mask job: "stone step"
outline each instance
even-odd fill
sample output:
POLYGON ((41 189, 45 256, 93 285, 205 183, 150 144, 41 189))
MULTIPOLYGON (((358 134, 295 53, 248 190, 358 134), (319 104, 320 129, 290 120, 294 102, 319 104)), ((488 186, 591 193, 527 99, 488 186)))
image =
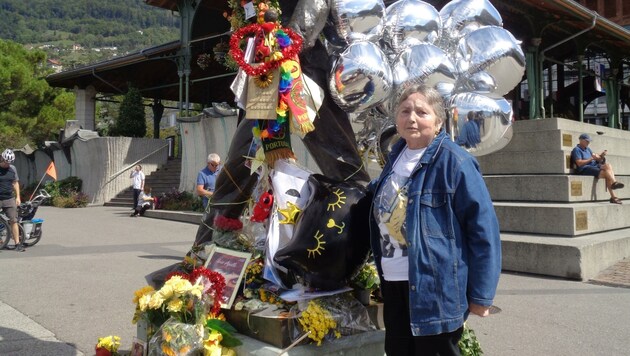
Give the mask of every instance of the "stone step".
MULTIPOLYGON (((579 142, 579 137, 583 132, 555 129, 555 130, 532 132, 533 131, 515 132, 511 140, 506 147, 505 146, 500 152, 533 152, 553 150, 569 150, 569 153, 579 142)), ((608 150, 608 154, 630 157, 630 150, 628 150, 630 137, 616 137, 604 135, 590 134, 593 140, 589 146, 595 153, 600 153, 604 150, 608 150)))
MULTIPOLYGON (((484 179, 493 201, 566 202, 608 201, 610 196, 605 188, 605 181, 590 176, 572 175, 485 175, 484 179)), ((617 176, 617 180, 626 186, 622 189, 615 190, 615 194, 621 199, 630 199, 630 176, 617 176)))
MULTIPOLYGON (((573 172, 570 166, 570 161, 571 149, 563 150, 529 152, 521 151, 499 151, 489 155, 477 157, 482 173, 494 175, 499 174, 569 174, 573 172)), ((616 175, 630 175, 630 157, 617 155, 613 153, 608 153, 607 158, 607 162, 611 164, 616 175)), ((630 141, 629 139, 628 147, 630 150, 630 141)))
POLYGON ((495 202, 494 206, 502 232, 525 233, 567 236, 571 237, 594 233, 626 228, 630 227, 630 201, 625 200, 623 205, 600 202, 574 203, 567 204, 555 203, 503 202, 495 202))
POLYGON ((593 234, 572 238, 560 238, 556 236, 501 233, 502 245, 502 270, 553 276, 574 279, 585 281, 595 277, 598 273, 630 255, 630 229, 617 230, 593 234))
POLYGON ((602 133, 601 137, 610 137, 630 139, 630 132, 598 125, 560 118, 546 118, 548 119, 526 120, 519 120, 514 122, 513 127, 514 133, 537 132, 560 130, 570 131, 590 134, 595 142, 598 138, 598 132, 602 133))

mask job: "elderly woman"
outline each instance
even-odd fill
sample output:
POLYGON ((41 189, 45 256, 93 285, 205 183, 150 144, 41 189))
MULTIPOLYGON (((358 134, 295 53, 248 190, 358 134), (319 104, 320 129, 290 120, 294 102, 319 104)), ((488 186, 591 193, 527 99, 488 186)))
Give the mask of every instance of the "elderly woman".
POLYGON ((446 118, 442 97, 436 90, 421 85, 409 88, 400 97, 396 112, 396 127, 401 138, 394 146, 380 177, 369 185, 374 195, 371 215, 371 244, 382 283, 381 288, 384 301, 384 321, 386 329, 385 350, 388 355, 459 355, 458 342, 463 331, 463 324, 470 312, 480 316, 487 316, 495 294, 501 270, 501 248, 498 223, 490 197, 476 161, 470 154, 453 142, 442 128, 446 118))

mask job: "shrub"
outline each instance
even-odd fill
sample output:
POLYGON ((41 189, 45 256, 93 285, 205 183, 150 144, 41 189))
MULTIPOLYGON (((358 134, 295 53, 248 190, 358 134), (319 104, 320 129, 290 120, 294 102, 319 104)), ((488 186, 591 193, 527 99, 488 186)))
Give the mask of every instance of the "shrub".
POLYGON ((201 199, 189 192, 183 191, 179 191, 176 189, 172 189, 171 191, 162 194, 159 198, 158 208, 165 210, 190 211, 203 211, 203 205, 201 199))
POLYGON ((65 179, 58 181, 54 181, 46 183, 43 188, 51 195, 51 201, 53 206, 67 208, 75 208, 87 206, 89 197, 84 193, 81 192, 82 184, 82 180, 74 175, 65 179))
POLYGON ((53 206, 64 208, 75 208, 86 207, 88 203, 88 197, 85 193, 79 192, 72 192, 66 196, 58 196, 53 198, 52 201, 53 206))

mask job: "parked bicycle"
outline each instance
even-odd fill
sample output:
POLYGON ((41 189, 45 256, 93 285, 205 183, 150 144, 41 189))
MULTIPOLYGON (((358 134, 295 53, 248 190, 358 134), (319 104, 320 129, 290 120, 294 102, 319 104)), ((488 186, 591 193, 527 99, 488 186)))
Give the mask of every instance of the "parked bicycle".
MULTIPOLYGON (((49 193, 42 189, 37 195, 29 201, 22 203, 18 206, 18 224, 20 236, 20 242, 27 247, 32 246, 38 243, 42 236, 42 229, 43 219, 34 218, 39 206, 51 197, 49 193)), ((15 243, 9 226, 8 219, 4 212, 0 211, 0 248, 15 249, 15 243)))

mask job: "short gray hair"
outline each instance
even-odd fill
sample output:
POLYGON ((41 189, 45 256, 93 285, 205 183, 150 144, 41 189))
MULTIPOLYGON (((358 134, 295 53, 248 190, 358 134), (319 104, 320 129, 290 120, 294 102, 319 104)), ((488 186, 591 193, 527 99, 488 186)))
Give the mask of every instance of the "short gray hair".
POLYGON ((396 106, 395 116, 397 118, 401 103, 413 94, 418 93, 423 95, 428 103, 436 114, 436 123, 438 127, 443 125, 447 119, 445 108, 444 100, 440 93, 434 88, 421 84, 417 84, 405 89, 399 97, 396 106))
POLYGON ((207 157, 207 162, 214 162, 219 163, 220 161, 220 156, 216 153, 210 153, 207 157))

